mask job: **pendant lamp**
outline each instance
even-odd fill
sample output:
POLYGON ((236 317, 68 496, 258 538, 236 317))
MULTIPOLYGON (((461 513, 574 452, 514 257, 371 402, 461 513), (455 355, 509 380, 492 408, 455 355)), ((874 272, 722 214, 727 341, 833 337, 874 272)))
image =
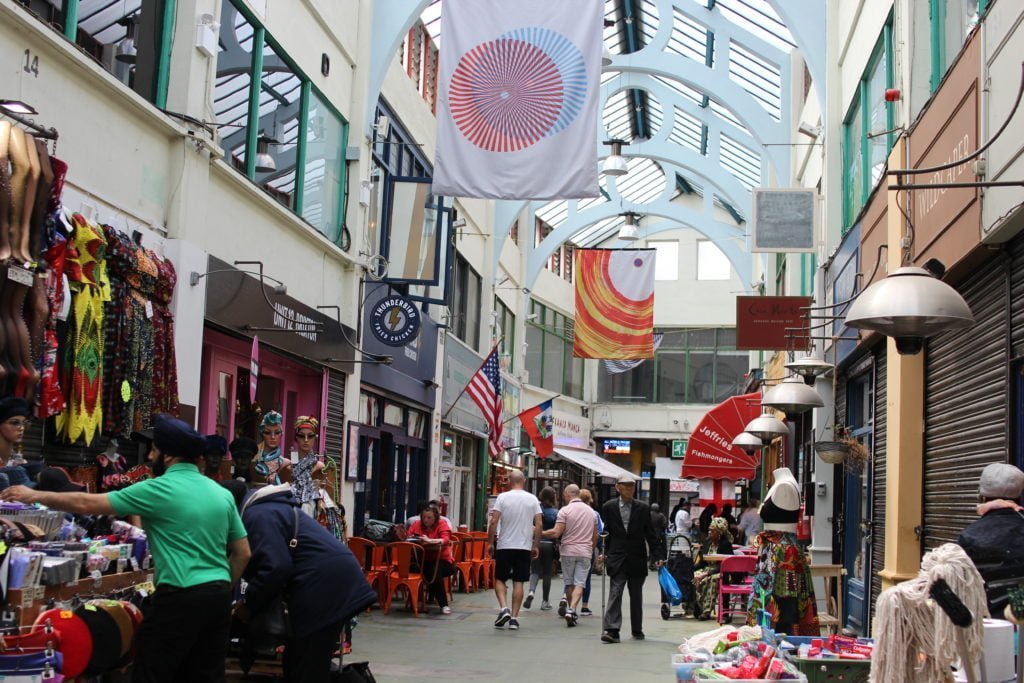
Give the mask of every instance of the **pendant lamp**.
POLYGON ((739 448, 749 455, 751 455, 764 446, 761 439, 747 432, 740 432, 732 441, 732 445, 739 448))
POLYGON ((612 56, 609 49, 605 46, 602 53, 602 67, 606 67, 612 65, 612 56))
POLYGON ((276 170, 276 163, 273 157, 269 152, 269 145, 275 141, 266 136, 262 135, 257 138, 256 160, 255 171, 261 173, 268 173, 276 170))
POLYGON ((790 376, 766 392, 763 397, 761 403, 764 406, 777 409, 789 415, 799 414, 813 409, 824 406, 824 400, 814 388, 806 384, 800 377, 790 376))
POLYGON ((619 215, 624 217, 624 223, 620 228, 618 235, 619 240, 630 242, 639 240, 639 228, 637 222, 638 214, 627 212, 619 215))
POLYGON ((802 377, 804 382, 810 386, 814 385, 817 377, 825 374, 834 368, 834 365, 809 354, 807 356, 785 364, 786 368, 800 377, 802 377))
POLYGON ((778 437, 787 435, 789 430, 785 423, 772 415, 767 409, 761 415, 747 424, 744 431, 760 439, 764 445, 769 443, 774 439, 778 437))
POLYGON ((846 316, 845 323, 848 327, 875 331, 895 339, 898 353, 912 355, 921 351, 926 338, 947 330, 971 327, 975 322, 971 311, 963 298, 957 291, 921 267, 902 267, 867 288, 852 304, 846 316))
POLYGON ((611 146, 611 155, 607 157, 603 164, 602 171, 606 176, 618 177, 626 175, 629 171, 627 162, 621 154, 621 149, 623 140, 608 140, 604 144, 611 146))
POLYGON ((128 64, 135 64, 137 61, 137 49, 135 41, 136 24, 137 20, 136 15, 132 15, 123 18, 117 22, 126 27, 126 35, 122 40, 117 43, 115 51, 115 59, 120 62, 128 64))

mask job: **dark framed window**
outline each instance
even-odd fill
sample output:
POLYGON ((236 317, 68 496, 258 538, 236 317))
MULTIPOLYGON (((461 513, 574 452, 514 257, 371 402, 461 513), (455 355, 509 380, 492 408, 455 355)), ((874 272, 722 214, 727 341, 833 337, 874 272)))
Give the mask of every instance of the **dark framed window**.
POLYGON ((515 352, 515 331, 515 317, 511 310, 499 298, 495 297, 494 303, 495 319, 498 326, 498 333, 501 339, 499 351, 506 365, 504 369, 509 372, 513 371, 515 352))
POLYGON ((584 360, 573 357, 574 320, 536 301, 531 300, 530 316, 527 321, 526 334, 527 349, 525 361, 530 383, 548 390, 577 398, 583 398, 584 360))
POLYGON ((457 255, 455 261, 453 277, 452 300, 450 307, 451 313, 451 319, 448 323, 454 335, 475 350, 479 350, 482 278, 469 264, 463 256, 457 255))
POLYGON ((735 350, 735 328, 676 328, 655 331, 663 337, 654 358, 637 363, 600 362, 598 380, 598 401, 605 402, 714 404, 739 393, 743 388, 749 363, 749 353, 735 350))

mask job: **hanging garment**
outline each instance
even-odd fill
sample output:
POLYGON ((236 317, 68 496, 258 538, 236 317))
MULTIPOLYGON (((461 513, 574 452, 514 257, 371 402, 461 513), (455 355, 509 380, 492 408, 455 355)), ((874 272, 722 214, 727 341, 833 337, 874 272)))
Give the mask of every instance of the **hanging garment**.
POLYGON ((65 262, 69 238, 65 235, 61 195, 68 167, 66 163, 52 156, 50 162, 54 172, 54 177, 45 225, 45 247, 43 259, 47 265, 45 281, 45 292, 47 301, 48 313, 43 333, 42 348, 37 367, 40 374, 39 401, 38 415, 42 418, 52 417, 60 413, 66 406, 66 398, 60 382, 58 363, 59 346, 56 322, 65 304, 65 262))
POLYGON ((108 270, 111 282, 111 299, 106 311, 105 321, 106 353, 105 358, 104 433, 112 437, 122 437, 151 425, 153 412, 154 307, 151 299, 159 276, 156 257, 124 234, 109 226, 104 226, 108 247, 108 270))
POLYGON ((58 434, 71 444, 82 438, 88 446, 101 427, 102 419, 103 356, 104 348, 103 324, 104 320, 104 302, 109 299, 109 282, 105 271, 106 249, 107 244, 102 230, 89 222, 78 213, 71 217, 74 231, 66 258, 66 268, 72 289, 72 312, 68 337, 63 360, 61 382, 67 392, 67 406, 57 418, 58 434))
POLYGON ((748 625, 756 625, 759 611, 763 610, 771 616, 771 624, 774 629, 796 636, 819 636, 820 630, 809 563, 801 551, 794 533, 779 531, 762 531, 757 538, 758 555, 747 619, 748 625))
POLYGON ((169 259, 156 259, 159 273, 153 294, 153 385, 152 389, 154 414, 165 413, 177 416, 179 412, 178 382, 174 336, 174 321, 170 305, 172 300, 177 278, 174 266, 169 259))

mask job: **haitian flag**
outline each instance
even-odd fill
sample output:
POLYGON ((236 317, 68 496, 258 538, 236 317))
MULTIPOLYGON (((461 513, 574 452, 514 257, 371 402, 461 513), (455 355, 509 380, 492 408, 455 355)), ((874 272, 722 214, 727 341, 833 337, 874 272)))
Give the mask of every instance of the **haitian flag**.
POLYGON ((524 411, 518 415, 523 427, 527 432, 537 455, 541 457, 549 457, 553 452, 554 447, 553 436, 553 404, 551 399, 524 411))

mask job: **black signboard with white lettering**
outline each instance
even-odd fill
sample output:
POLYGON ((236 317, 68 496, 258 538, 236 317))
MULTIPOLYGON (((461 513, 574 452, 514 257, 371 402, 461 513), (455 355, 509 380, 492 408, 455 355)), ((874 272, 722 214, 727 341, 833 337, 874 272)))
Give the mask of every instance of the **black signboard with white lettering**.
POLYGON ((350 373, 356 352, 344 337, 355 341, 356 333, 352 328, 342 325, 333 317, 289 296, 274 293, 273 281, 268 280, 261 285, 258 274, 249 274, 215 257, 209 256, 206 283, 206 320, 229 331, 259 337, 261 345, 267 345, 311 361, 350 373))

